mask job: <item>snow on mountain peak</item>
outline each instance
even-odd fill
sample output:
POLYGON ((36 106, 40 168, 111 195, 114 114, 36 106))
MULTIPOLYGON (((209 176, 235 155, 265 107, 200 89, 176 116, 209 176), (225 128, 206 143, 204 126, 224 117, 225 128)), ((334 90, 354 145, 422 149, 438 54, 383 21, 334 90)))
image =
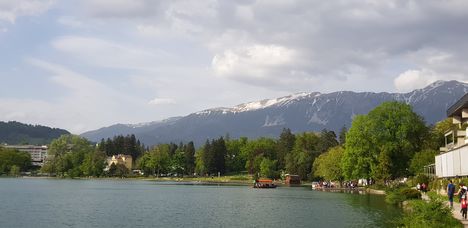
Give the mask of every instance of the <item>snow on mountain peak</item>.
MULTIPOLYGON (((288 96, 272 99, 267 99, 259 101, 251 102, 238 105, 233 108, 232 111, 237 112, 242 112, 255 110, 262 109, 275 105, 283 105, 295 100, 299 100, 305 97, 312 95, 312 93, 309 93, 304 92, 300 93, 294 94, 288 96)), ((317 96, 318 92, 317 94, 314 93, 313 95, 317 96)))

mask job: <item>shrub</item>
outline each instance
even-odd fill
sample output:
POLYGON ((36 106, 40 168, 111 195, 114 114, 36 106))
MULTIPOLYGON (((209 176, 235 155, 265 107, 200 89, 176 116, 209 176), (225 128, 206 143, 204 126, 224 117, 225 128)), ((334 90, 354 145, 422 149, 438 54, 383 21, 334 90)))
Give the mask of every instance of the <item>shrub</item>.
POLYGON ((443 201, 437 199, 433 199, 428 202, 421 200, 412 200, 408 202, 409 210, 406 212, 401 221, 401 225, 405 227, 421 227, 428 228, 432 227, 436 228, 443 227, 462 227, 462 224, 452 216, 451 209, 447 207, 443 201))
POLYGON ((414 189, 406 188, 405 189, 401 189, 400 191, 401 195, 403 195, 404 196, 406 200, 411 199, 419 199, 421 198, 421 194, 418 190, 414 189))
POLYGON ((409 188, 405 187, 407 188, 403 188, 395 189, 387 193, 386 200, 387 203, 395 205, 400 204, 404 201, 406 200, 415 199, 420 199, 421 197, 421 193, 417 190, 409 188))

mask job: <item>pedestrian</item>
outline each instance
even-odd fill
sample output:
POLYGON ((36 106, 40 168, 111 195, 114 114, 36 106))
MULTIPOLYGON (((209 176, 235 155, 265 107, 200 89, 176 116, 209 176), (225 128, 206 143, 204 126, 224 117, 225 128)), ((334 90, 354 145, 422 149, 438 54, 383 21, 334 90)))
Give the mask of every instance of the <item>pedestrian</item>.
POLYGON ((452 182, 452 180, 450 180, 448 185, 447 188, 447 192, 450 205, 451 210, 453 207, 453 198, 455 191, 455 187, 452 182))
POLYGON ((458 192, 454 195, 458 195, 459 201, 457 201, 461 203, 461 201, 463 193, 462 191, 464 191, 464 187, 467 187, 462 183, 460 183, 459 186, 458 192))
POLYGON ((424 183, 422 183, 421 188, 422 192, 425 193, 426 193, 427 189, 427 185, 424 183))
POLYGON ((419 182, 418 184, 417 182, 416 188, 419 192, 421 186, 419 182))
POLYGON ((467 189, 468 189, 465 185, 464 187, 463 185, 461 193, 461 198, 460 196, 461 200, 461 209, 462 217, 465 219, 467 219, 467 189))

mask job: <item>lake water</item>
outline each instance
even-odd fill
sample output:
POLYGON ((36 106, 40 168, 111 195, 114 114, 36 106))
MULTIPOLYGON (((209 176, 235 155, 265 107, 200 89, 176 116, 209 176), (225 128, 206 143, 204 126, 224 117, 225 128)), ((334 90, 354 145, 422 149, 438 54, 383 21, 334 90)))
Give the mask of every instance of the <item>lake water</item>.
POLYGON ((385 204, 383 196, 321 192, 304 187, 281 187, 274 189, 255 189, 245 186, 207 185, 182 185, 177 183, 131 180, 70 180, 48 179, 18 179, 0 178, 0 227, 145 227, 379 227, 392 226, 391 221, 400 218, 400 209, 385 204))

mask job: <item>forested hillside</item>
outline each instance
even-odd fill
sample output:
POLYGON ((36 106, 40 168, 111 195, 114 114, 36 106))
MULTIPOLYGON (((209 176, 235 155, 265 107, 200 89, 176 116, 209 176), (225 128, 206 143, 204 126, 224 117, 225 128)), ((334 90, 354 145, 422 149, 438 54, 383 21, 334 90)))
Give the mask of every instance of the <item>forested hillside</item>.
POLYGON ((4 122, 0 121, 0 143, 13 144, 31 144, 38 145, 49 144, 52 140, 57 138, 64 134, 70 134, 70 132, 62 129, 56 128, 52 128, 44 126, 36 125, 24 124, 16 121, 4 122))

